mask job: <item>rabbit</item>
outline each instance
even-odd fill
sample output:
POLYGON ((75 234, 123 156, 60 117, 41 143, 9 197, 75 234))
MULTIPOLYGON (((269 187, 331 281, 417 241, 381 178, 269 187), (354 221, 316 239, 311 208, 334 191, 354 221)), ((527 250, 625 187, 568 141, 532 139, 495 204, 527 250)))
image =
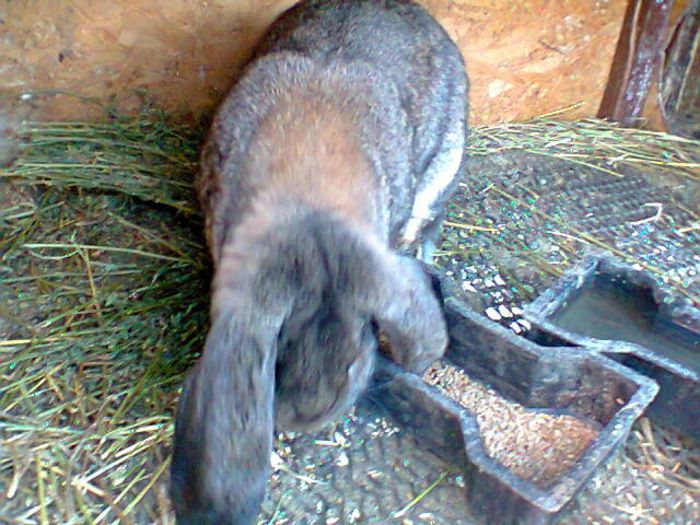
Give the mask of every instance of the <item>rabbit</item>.
POLYGON ((363 393, 374 371, 380 331, 388 337, 396 363, 418 374, 443 355, 447 344, 446 324, 431 281, 415 254, 425 259, 463 163, 467 126, 467 76, 460 51, 442 28, 420 5, 408 0, 303 1, 281 15, 264 36, 246 69, 217 111, 201 153, 198 189, 205 216, 205 232, 213 264, 211 325, 202 355, 186 378, 177 410, 171 476, 171 496, 179 524, 247 524, 255 522, 269 479, 273 434, 279 430, 315 430, 343 415, 363 393))

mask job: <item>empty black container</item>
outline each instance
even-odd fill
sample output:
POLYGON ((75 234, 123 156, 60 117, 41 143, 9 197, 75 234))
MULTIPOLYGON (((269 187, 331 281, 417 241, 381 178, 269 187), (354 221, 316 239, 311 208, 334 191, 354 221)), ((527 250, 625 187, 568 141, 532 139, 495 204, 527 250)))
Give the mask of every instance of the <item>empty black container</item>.
POLYGON ((692 437, 700 437, 700 310, 665 293, 646 272, 635 269, 606 254, 594 254, 585 258, 582 264, 565 275, 551 288, 525 309, 525 316, 542 335, 549 336, 607 356, 654 379, 660 385, 660 392, 648 412, 649 417, 661 423, 671 426, 692 437))
POLYGON ((591 476, 625 441, 632 425, 656 395, 658 388, 653 381, 595 353, 573 351, 569 348, 543 347, 525 339, 471 310, 453 294, 448 281, 440 277, 450 336, 450 347, 445 359, 461 368, 471 377, 490 386, 501 395, 527 407, 557 410, 598 422, 601 427, 599 435, 570 470, 544 488, 518 476, 485 453, 476 417, 469 411, 446 397, 419 377, 404 371, 389 361, 382 359, 369 395, 376 403, 386 408, 392 417, 417 436, 422 444, 449 462, 463 469, 466 481, 466 494, 473 517, 489 525, 512 524, 540 524, 553 522, 591 476))

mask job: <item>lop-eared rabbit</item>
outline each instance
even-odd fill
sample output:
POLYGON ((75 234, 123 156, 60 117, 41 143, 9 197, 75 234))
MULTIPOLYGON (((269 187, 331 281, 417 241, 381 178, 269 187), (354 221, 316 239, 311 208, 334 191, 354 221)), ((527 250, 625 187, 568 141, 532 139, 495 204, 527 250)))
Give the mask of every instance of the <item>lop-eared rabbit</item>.
POLYGON ((344 414, 367 386, 376 359, 378 330, 388 335, 395 361, 418 374, 443 354, 447 343, 445 322, 430 280, 411 254, 430 244, 462 162, 466 131, 467 79, 461 54, 447 34, 423 8, 408 0, 304 1, 282 15, 264 37, 251 63, 219 109, 202 152, 199 187, 214 270, 211 325, 204 351, 186 381, 177 411, 171 492, 179 524, 253 524, 265 494, 274 430, 314 430, 344 414))

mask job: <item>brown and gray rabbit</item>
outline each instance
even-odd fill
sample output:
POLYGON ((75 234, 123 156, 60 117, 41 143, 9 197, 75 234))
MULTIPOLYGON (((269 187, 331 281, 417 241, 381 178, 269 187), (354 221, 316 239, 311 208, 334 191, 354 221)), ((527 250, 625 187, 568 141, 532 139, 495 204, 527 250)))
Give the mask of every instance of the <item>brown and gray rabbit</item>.
POLYGON ((407 0, 302 1, 273 24, 243 76, 219 108, 202 153, 199 187, 215 271, 211 311, 212 324, 203 354, 185 382, 176 420, 171 493, 180 524, 253 524, 265 492, 274 430, 313 430, 343 414, 364 390, 373 371, 379 329, 388 336, 398 364, 418 373, 443 354, 447 341, 445 322, 428 277, 415 259, 392 250, 414 251, 431 241, 462 162, 466 131, 467 79, 460 51, 436 21, 420 6, 407 0))

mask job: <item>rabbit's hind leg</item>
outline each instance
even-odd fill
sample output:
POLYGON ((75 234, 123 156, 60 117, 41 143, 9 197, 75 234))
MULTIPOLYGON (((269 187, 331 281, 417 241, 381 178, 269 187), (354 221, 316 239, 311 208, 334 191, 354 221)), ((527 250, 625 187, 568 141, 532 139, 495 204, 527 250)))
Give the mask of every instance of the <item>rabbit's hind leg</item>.
POLYGON ((424 238, 433 237, 432 242, 436 241, 436 234, 439 230, 440 219, 447 201, 451 196, 455 189, 464 164, 466 135, 466 118, 463 114, 464 110, 464 102, 455 96, 451 103, 452 117, 448 123, 440 141, 433 151, 432 157, 419 176, 420 182, 416 188, 410 217, 402 229, 399 241, 400 247, 405 248, 421 244, 424 238), (434 228, 435 231, 425 232, 434 228))
POLYGON ((437 250, 437 244, 442 232, 441 226, 447 215, 446 209, 443 207, 435 218, 424 227, 420 242, 417 247, 416 258, 422 262, 429 265, 433 264, 433 259, 437 250))

